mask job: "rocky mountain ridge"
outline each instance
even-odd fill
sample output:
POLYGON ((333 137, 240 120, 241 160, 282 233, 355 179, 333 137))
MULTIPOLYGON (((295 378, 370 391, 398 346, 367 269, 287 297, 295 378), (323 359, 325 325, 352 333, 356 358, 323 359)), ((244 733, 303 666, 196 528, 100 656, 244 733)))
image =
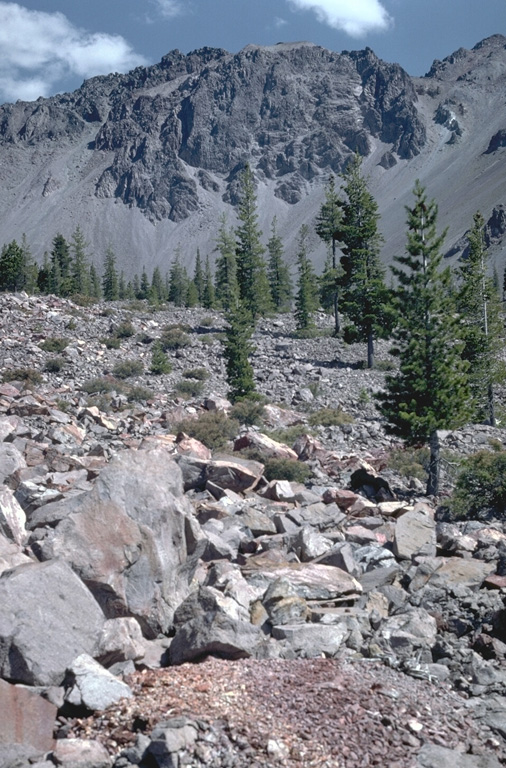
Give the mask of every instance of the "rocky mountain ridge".
MULTIPOLYGON (((112 245, 126 274, 167 264, 179 243, 186 263, 191 266, 197 247, 212 255, 219 214, 225 211, 233 224, 239 172, 248 161, 256 174, 260 220, 266 236, 274 213, 291 261, 299 224, 313 224, 329 174, 339 174, 354 150, 363 154, 373 193, 378 198, 385 238, 384 259, 388 262, 404 243, 404 204, 408 203, 415 178, 420 178, 440 204, 442 225, 450 225, 448 248, 468 229, 477 206, 488 221, 506 197, 501 169, 506 115, 501 95, 506 72, 506 39, 498 34, 479 43, 472 51, 461 49, 441 62, 436 62, 424 78, 412 78, 398 65, 380 61, 371 50, 335 53, 309 43, 285 43, 270 47, 248 46, 237 54, 206 48, 184 55, 174 50, 153 67, 140 67, 127 74, 93 78, 73 93, 0 107, 0 238, 5 242, 26 232, 34 253, 39 259, 58 229, 67 235, 80 223, 99 266, 107 245, 112 245)), ((321 262, 325 250, 313 235, 314 259, 321 262)), ((499 259, 503 230, 493 252, 499 259)))
MULTIPOLYGON (((416 477, 400 474, 388 461, 400 445, 385 434, 369 394, 382 386, 384 372, 362 369, 363 345, 348 346, 324 333, 328 318, 320 316, 321 336, 306 343, 293 337, 291 316, 262 321, 256 331, 254 364, 257 386, 268 398, 260 426, 239 425, 214 451, 176 426, 219 414, 222 433, 229 411, 219 335, 223 322, 221 313, 171 309, 153 312, 145 305, 111 304, 80 308, 63 298, 1 294, 0 481, 0 711, 0 768, 123 768, 296 766, 303 762, 333 768, 358 768, 366 764, 426 768, 496 768, 506 763, 505 721, 506 713, 506 527, 503 520, 444 520, 416 477), (170 353, 173 372, 157 376, 148 371, 152 345, 168 324, 186 333, 189 342, 170 353), (201 393, 190 398, 177 395, 177 381, 194 370, 208 371, 201 393), (306 482, 264 476, 273 459, 306 471, 306 482), (311 417, 330 405, 348 416, 329 426, 311 417), (126 380, 114 377, 117 363, 140 362, 126 380), (108 348, 103 335, 117 333, 120 348, 108 348)), ((472 425, 442 436, 446 448, 462 455, 503 443, 504 429, 472 425)), ((389 357, 382 347, 377 358, 389 366, 389 357)))

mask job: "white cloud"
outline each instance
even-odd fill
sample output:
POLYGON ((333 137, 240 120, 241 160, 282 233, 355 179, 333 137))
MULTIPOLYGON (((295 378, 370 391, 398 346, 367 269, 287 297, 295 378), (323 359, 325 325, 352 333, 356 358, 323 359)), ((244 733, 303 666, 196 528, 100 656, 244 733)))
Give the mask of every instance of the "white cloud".
POLYGON ((279 28, 280 28, 288 24, 288 22, 284 19, 280 17, 275 17, 274 22, 274 27, 279 28))
POLYGON ((180 0, 155 0, 156 4, 161 15, 167 18, 171 18, 177 15, 182 11, 181 7, 180 0))
POLYGON ((74 27, 64 14, 32 11, 16 3, 0 2, 0 98, 10 100, 22 99, 30 100, 53 93, 64 78, 74 75, 85 78, 117 71, 124 72, 136 66, 147 63, 143 57, 135 53, 127 41, 120 36, 101 33, 93 33, 74 27))
POLYGON ((352 37, 360 37, 371 31, 379 31, 387 29, 391 23, 391 19, 379 0, 288 0, 291 4, 303 10, 311 10, 316 13, 318 20, 334 28, 343 30, 352 37))

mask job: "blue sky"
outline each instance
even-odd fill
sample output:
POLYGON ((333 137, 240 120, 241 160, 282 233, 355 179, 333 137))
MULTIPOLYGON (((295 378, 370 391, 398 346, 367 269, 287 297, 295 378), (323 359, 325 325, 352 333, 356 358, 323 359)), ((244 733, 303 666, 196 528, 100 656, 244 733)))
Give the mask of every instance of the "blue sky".
POLYGON ((412 75, 424 75, 435 58, 443 58, 461 46, 469 48, 485 37, 497 33, 506 34, 506 0, 352 0, 27 0, 17 3, 0 1, 0 102, 31 99, 77 88, 86 78, 115 71, 124 72, 138 65, 156 63, 163 55, 176 48, 185 53, 204 46, 221 47, 235 53, 249 43, 267 45, 282 41, 308 40, 335 51, 360 49, 369 46, 384 60, 399 63, 412 75))

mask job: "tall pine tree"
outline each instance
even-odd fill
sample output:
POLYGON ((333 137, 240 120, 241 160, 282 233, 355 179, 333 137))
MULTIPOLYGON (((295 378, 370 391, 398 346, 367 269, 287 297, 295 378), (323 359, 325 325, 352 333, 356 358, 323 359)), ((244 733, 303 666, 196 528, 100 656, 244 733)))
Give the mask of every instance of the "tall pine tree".
POLYGON ((242 174, 238 217, 240 222, 236 230, 236 241, 237 277, 241 301, 246 309, 250 312, 254 319, 272 310, 272 300, 266 273, 266 267, 263 255, 265 249, 261 243, 261 233, 258 225, 257 204, 253 174, 248 164, 242 174))
POLYGON ((378 395, 381 410, 387 421, 389 432, 401 437, 409 444, 430 443, 430 461, 427 494, 437 494, 439 485, 440 459, 437 430, 455 428, 466 422, 470 413, 470 398, 467 375, 468 364, 461 357, 463 345, 458 336, 459 325, 449 293, 451 276, 449 268, 441 269, 442 258, 441 249, 445 234, 437 235, 437 207, 434 201, 428 202, 423 188, 417 180, 414 190, 415 202, 413 208, 407 208, 408 220, 407 254, 396 259, 399 266, 392 269, 400 285, 396 291, 397 323, 394 334, 396 345, 391 352, 399 356, 399 374, 386 376, 386 390, 378 395))
POLYGON ((325 191, 325 200, 320 209, 316 222, 316 231, 318 235, 329 247, 331 251, 331 261, 327 263, 321 279, 322 292, 324 305, 331 305, 334 313, 334 332, 337 336, 340 332, 339 303, 339 295, 342 276, 342 271, 337 258, 337 243, 340 237, 340 229, 343 216, 342 203, 335 188, 335 178, 331 176, 325 191))
POLYGON ((379 254, 382 238, 378 230, 379 213, 377 203, 369 191, 361 171, 362 159, 357 153, 344 174, 345 183, 344 188, 347 199, 342 208, 342 220, 340 224, 339 234, 344 255, 341 261, 344 271, 344 308, 348 317, 358 331, 360 340, 367 342, 367 367, 372 369, 374 362, 374 339, 390 326, 389 301, 389 293, 384 282, 384 269, 379 258, 379 254))
POLYGON ((249 397, 255 392, 254 372, 248 356, 255 350, 250 340, 254 329, 254 322, 250 312, 238 301, 235 306, 231 307, 226 316, 228 326, 225 331, 224 354, 226 365, 227 380, 229 387, 229 398, 233 402, 249 397))
POLYGON ((310 260, 308 254, 307 240, 309 231, 307 226, 303 225, 300 230, 297 259, 298 270, 297 291, 295 301, 295 312, 296 328, 299 330, 307 330, 314 327, 313 313, 318 309, 318 301, 317 280, 310 260))
POLYGON ((289 268, 283 257, 283 243, 277 231, 277 220, 275 215, 271 227, 271 235, 267 244, 268 255, 267 272, 274 309, 278 312, 289 312, 293 291, 289 268))
POLYGON ((115 254, 111 246, 109 246, 106 251, 105 255, 102 282, 102 288, 103 296, 105 301, 114 301, 119 299, 119 281, 116 266, 116 259, 115 254))
POLYGON ((228 229, 225 214, 223 214, 220 220, 220 226, 216 243, 216 249, 219 253, 215 265, 215 292, 216 300, 221 308, 227 310, 236 305, 239 297, 239 289, 237 279, 237 266, 235 249, 236 247, 233 231, 228 229))
POLYGON ((87 244, 84 235, 79 225, 78 225, 72 235, 70 246, 70 250, 72 257, 70 268, 70 277, 71 293, 75 294, 90 295, 89 266, 87 252, 86 254, 87 244))
POLYGON ((476 419, 495 426, 494 399, 494 385, 502 380, 503 366, 498 357, 504 343, 504 329, 501 315, 499 296, 492 279, 488 276, 487 259, 487 252, 484 233, 485 223, 481 214, 477 212, 474 217, 473 227, 468 236, 468 252, 459 269, 460 287, 457 297, 457 305, 461 315, 461 331, 464 342, 463 357, 469 364, 469 383, 474 402, 476 419))

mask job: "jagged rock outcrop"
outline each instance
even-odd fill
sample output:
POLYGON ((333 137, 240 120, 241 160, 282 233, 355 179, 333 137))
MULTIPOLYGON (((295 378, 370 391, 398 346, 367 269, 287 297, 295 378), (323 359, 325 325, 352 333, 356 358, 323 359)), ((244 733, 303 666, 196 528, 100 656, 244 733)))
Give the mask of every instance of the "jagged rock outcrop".
MULTIPOLYGON (((258 183, 261 219, 267 222, 275 208, 281 229, 291 247, 301 215, 294 210, 301 203, 302 219, 311 223, 318 209, 329 173, 340 174, 353 151, 364 154, 373 192, 381 190, 380 208, 384 216, 385 258, 390 260, 399 238, 399 228, 415 177, 426 175, 433 182, 439 166, 445 183, 445 207, 455 206, 452 190, 459 184, 474 198, 461 173, 477 157, 485 172, 495 173, 491 164, 496 154, 504 149, 504 105, 496 99, 506 66, 505 38, 496 35, 477 45, 471 52, 463 48, 432 67, 426 78, 411 78, 399 65, 383 62, 370 50, 336 53, 309 43, 285 43, 267 47, 250 45, 235 55, 220 49, 204 48, 186 55, 174 50, 153 67, 140 67, 127 74, 92 78, 74 93, 0 106, 0 243, 26 232, 34 253, 40 259, 58 230, 70 237, 78 209, 91 227, 85 233, 95 251, 112 244, 126 272, 140 271, 139 252, 146 264, 166 264, 167 248, 185 242, 185 260, 192 261, 198 244, 212 253, 219 214, 238 202, 238 176, 246 161, 252 166, 258 183), (459 151, 465 161, 454 173, 449 152, 459 151), (434 146, 443 138, 446 144, 445 154, 434 155, 434 146), (90 224, 97 219, 108 223, 103 232, 90 224), (18 202, 23 194, 23 220, 18 202), (423 163, 413 162, 421 153, 423 163)), ((484 215, 502 201, 503 187, 498 186, 494 200, 480 188, 484 215)), ((459 218, 469 212, 458 207, 450 236, 455 241, 467 228, 459 218)))

